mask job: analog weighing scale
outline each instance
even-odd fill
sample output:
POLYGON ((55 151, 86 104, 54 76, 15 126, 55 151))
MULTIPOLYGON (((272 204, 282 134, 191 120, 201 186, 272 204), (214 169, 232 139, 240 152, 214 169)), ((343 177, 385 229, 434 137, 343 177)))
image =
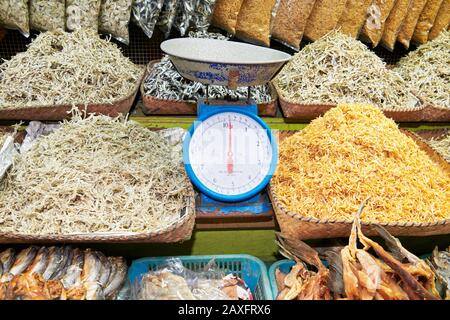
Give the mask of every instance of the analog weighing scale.
POLYGON ((277 143, 269 127, 257 116, 257 104, 250 99, 250 86, 263 85, 270 81, 283 65, 292 56, 280 51, 237 42, 209 39, 180 38, 164 41, 160 48, 166 53, 177 70, 184 78, 206 84, 206 98, 198 100, 197 111, 198 117, 186 135, 183 146, 184 163, 188 175, 195 186, 205 195, 213 200, 228 203, 234 203, 247 200, 258 195, 268 184, 276 168, 277 162, 277 143), (238 87, 248 87, 248 98, 239 101, 216 100, 208 99, 208 85, 225 86, 232 90, 238 87))

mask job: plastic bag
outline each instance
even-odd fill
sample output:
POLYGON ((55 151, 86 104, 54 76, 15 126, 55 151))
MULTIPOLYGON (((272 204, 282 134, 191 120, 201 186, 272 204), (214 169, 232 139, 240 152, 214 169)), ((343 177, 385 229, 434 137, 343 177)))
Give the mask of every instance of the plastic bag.
POLYGON ((30 24, 30 28, 35 30, 44 31, 54 30, 59 28, 64 29, 65 27, 65 0, 30 0, 29 4, 30 18, 29 22, 30 24))
POLYGON ((299 50, 301 41, 303 37, 303 33, 309 16, 314 6, 315 0, 281 0, 279 7, 276 14, 271 32, 272 32, 272 38, 296 50, 299 50))
POLYGON ((135 0, 133 4, 132 13, 133 11, 133 20, 137 23, 147 36, 148 38, 152 37, 154 30, 156 24, 163 5, 163 0, 135 0))
POLYGON ((375 0, 373 4, 368 8, 368 16, 365 24, 361 32, 361 39, 366 42, 371 43, 374 48, 379 44, 384 30, 385 22, 389 15, 395 3, 395 0, 375 0))
POLYGON ((163 33, 166 39, 170 36, 170 33, 176 17, 177 15, 177 10, 180 3, 180 1, 178 0, 165 0, 160 14, 159 19, 157 24, 159 28, 163 33))
POLYGON ((30 34, 29 19, 28 0, 2 0, 0 3, 0 24, 6 28, 11 29, 16 29, 20 31, 24 36, 29 37, 30 34))
POLYGON ((328 0, 317 0, 312 11, 310 15, 304 32, 304 36, 310 40, 315 41, 322 37, 336 27, 341 16, 344 10, 347 0, 326 1, 328 0))
POLYGON ((196 10, 199 0, 184 0, 178 8, 178 12, 177 16, 175 20, 175 25, 178 29, 180 33, 181 37, 185 35, 190 25, 191 21, 196 13, 196 10))
POLYGON ((412 41, 417 44, 425 44, 428 40, 428 35, 433 25, 443 0, 428 0, 419 18, 413 34, 412 41))
POLYGON ((3 180, 2 179, 9 168, 12 165, 14 157, 19 154, 18 153, 18 147, 14 142, 15 132, 2 137, 5 139, 1 139, 2 143, 0 145, 0 180, 3 180))
POLYGON ((277 4, 277 0, 244 0, 244 1, 239 12, 236 28, 236 37, 247 42, 259 45, 270 46, 270 33, 274 8, 277 4))
POLYGON ((446 30, 449 25, 450 21, 450 0, 444 0, 440 8, 437 16, 435 20, 434 24, 429 33, 428 38, 429 41, 435 39, 442 31, 446 30))
POLYGON ((386 21, 383 33, 381 40, 381 44, 386 48, 391 51, 395 50, 394 49, 398 33, 405 18, 410 8, 411 0, 397 0, 386 21))
POLYGON ((397 37, 397 41, 398 41, 407 49, 409 48, 411 39, 413 35, 414 31, 416 25, 420 15, 424 7, 428 0, 413 0, 409 11, 402 25, 399 33, 397 37))
POLYGON ((366 20, 368 7, 372 4, 372 0, 348 0, 345 7, 344 11, 339 20, 338 25, 342 33, 344 33, 354 38, 357 38, 366 20))
POLYGON ((236 26, 239 12, 241 7, 244 0, 216 0, 216 2, 213 13, 212 20, 212 25, 213 25, 227 32, 232 35, 234 35, 236 30, 236 26))
POLYGON ((99 21, 99 32, 109 34, 118 40, 126 44, 130 43, 129 42, 129 33, 128 26, 130 19, 131 12, 132 0, 102 0, 99 21))
POLYGON ((234 299, 251 300, 252 296, 248 288, 242 280, 232 275, 226 275, 218 269, 213 260, 209 262, 201 272, 194 272, 184 267, 180 259, 176 258, 170 258, 156 271, 151 271, 147 273, 138 281, 131 284, 131 295, 132 299, 143 300, 227 300, 234 299))
POLYGON ((69 31, 73 31, 79 29, 90 29, 98 31, 99 22, 99 17, 101 2, 100 0, 66 0, 66 26, 69 31))
POLYGON ((195 30, 200 31, 207 31, 210 25, 214 8, 214 7, 216 0, 198 0, 198 4, 193 17, 192 18, 191 24, 195 30))

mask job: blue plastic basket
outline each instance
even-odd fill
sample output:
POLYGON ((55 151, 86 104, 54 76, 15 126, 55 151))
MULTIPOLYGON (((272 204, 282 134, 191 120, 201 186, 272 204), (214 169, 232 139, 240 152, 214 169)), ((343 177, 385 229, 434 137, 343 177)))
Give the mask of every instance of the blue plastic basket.
MULTIPOLYGON (((272 292, 267 275, 267 268, 261 260, 253 256, 240 254, 234 255, 197 256, 179 256, 173 257, 180 259, 185 267, 193 271, 198 272, 204 270, 205 266, 213 259, 220 270, 226 273, 232 273, 244 280, 252 292, 254 299, 259 300, 273 300, 272 292)), ((157 270, 159 266, 165 263, 168 257, 156 257, 152 258, 145 258, 134 260, 131 265, 128 271, 128 277, 131 283, 141 280, 143 275, 149 271, 157 270)))

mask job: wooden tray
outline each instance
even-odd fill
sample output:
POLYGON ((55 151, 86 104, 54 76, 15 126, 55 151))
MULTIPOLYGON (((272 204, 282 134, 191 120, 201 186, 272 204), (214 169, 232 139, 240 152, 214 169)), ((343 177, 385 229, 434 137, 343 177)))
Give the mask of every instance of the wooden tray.
MULTIPOLYGON (((0 120, 21 120, 58 121, 69 118, 71 116, 70 112, 72 109, 72 105, 57 105, 53 106, 42 106, 11 109, 0 109, 0 120)), ((85 111, 89 114, 93 113, 96 114, 102 114, 114 117, 118 116, 121 114, 126 114, 130 111, 138 91, 139 91, 139 86, 143 77, 140 77, 133 90, 128 96, 118 100, 111 104, 99 104, 77 105, 76 108, 83 112, 85 111)))
MULTIPOLYGON (((141 89, 140 89, 143 102, 142 109, 144 114, 149 115, 197 115, 197 103, 194 101, 183 101, 162 99, 147 95, 144 94, 144 80, 141 85, 141 89)), ((272 98, 271 102, 258 104, 258 114, 261 116, 267 116, 272 117, 276 116, 278 103, 277 102, 278 98, 277 93, 272 84, 270 84, 270 91, 272 98)), ((155 64, 159 62, 159 60, 152 60, 148 66, 148 70, 151 70, 155 64)), ((148 71, 147 72, 145 78, 146 78, 148 71)))
MULTIPOLYGON (((309 217, 301 216, 284 208, 269 185, 269 194, 276 216, 279 225, 283 234, 289 237, 302 240, 311 239, 346 237, 350 235, 353 220, 328 220, 309 217)), ((450 219, 429 223, 415 223, 411 222, 393 223, 379 223, 384 227, 394 236, 425 236, 445 234, 450 234, 450 219)), ((416 135, 410 131, 401 129, 405 134, 413 139, 421 149, 425 151, 438 166, 450 176, 450 164, 448 163, 416 135)), ((370 236, 377 234, 373 227, 375 223, 362 222, 363 233, 370 236)), ((296 132, 280 132, 279 139, 280 141, 296 132)))

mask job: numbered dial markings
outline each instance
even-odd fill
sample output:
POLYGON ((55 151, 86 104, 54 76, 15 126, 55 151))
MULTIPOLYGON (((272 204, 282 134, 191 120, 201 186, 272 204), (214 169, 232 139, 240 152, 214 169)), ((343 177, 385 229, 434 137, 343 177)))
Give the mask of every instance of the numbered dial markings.
POLYGON ((224 112, 212 116, 200 123, 196 128, 189 144, 189 156, 190 164, 194 173, 200 182, 211 191, 224 195, 238 195, 246 193, 258 187, 269 173, 272 161, 272 146, 266 129, 259 124, 256 120, 244 114, 232 112, 224 112))

